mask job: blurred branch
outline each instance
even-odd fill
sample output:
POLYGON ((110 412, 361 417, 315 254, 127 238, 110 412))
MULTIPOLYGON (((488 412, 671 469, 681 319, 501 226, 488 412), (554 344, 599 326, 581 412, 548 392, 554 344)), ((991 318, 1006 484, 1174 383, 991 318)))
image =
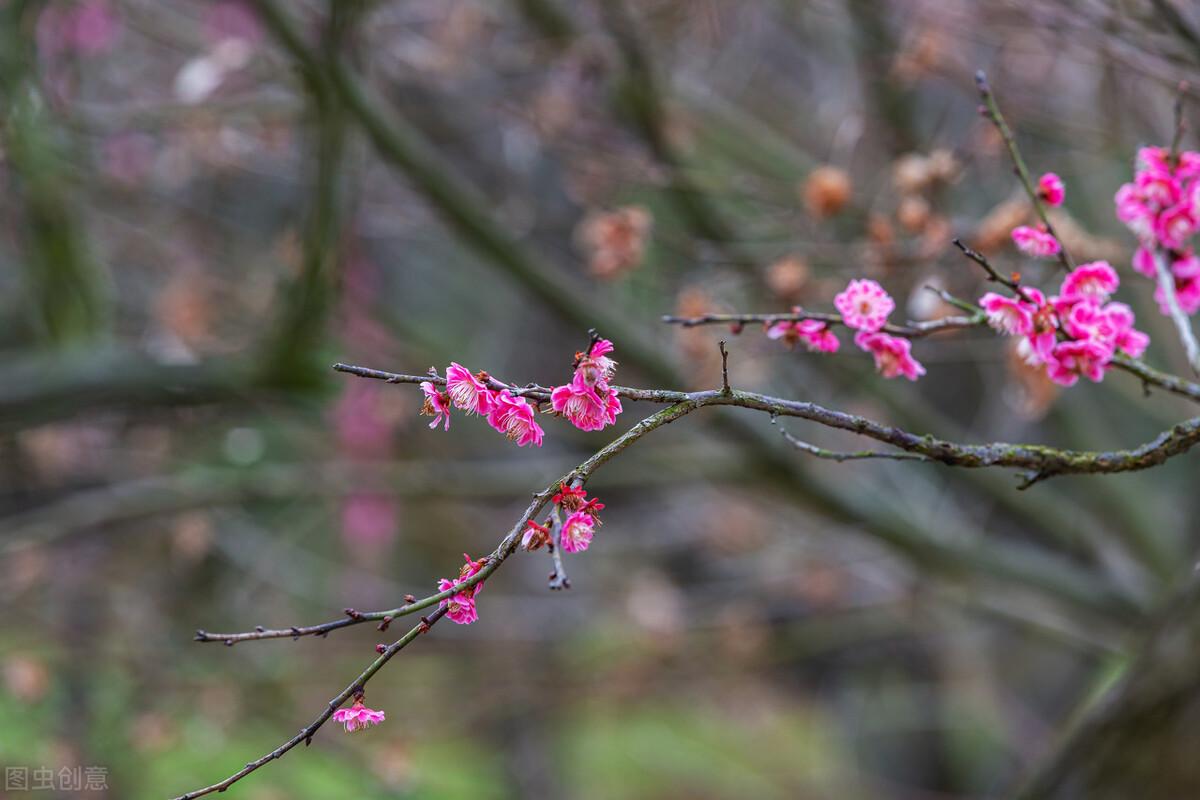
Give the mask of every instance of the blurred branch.
MULTIPOLYGON (((296 384, 303 386, 319 379, 322 360, 319 349, 325 338, 328 313, 338 294, 337 268, 338 260, 337 244, 340 232, 341 179, 344 169, 347 129, 347 119, 340 97, 330 86, 324 69, 307 69, 302 73, 308 90, 310 115, 315 124, 308 163, 312 164, 313 175, 307 219, 304 229, 304 248, 301 272, 286 291, 275 331, 267 338, 264 362, 270 382, 281 385, 296 384)), ((322 53, 327 63, 338 60, 348 38, 352 35, 354 22, 365 7, 357 0, 336 0, 330 3, 330 17, 322 33, 322 53)))
POLYGON ((1182 797, 1193 793, 1196 773, 1191 758, 1196 743, 1194 721, 1200 680, 1200 573, 1195 569, 1157 616, 1145 641, 1122 675, 1098 697, 1091 698, 1072 723, 1067 733, 1045 754, 1014 797, 1029 800, 1056 797, 1182 797), (1171 783, 1181 780, 1189 789, 1171 783))
MULTIPOLYGON (((44 545, 80 531, 200 508, 210 508, 262 500, 339 497, 356 491, 425 499, 509 497, 527 488, 529 472, 556 472, 567 468, 562 458, 535 460, 524 458, 518 471, 508 462, 455 463, 451 462, 270 464, 249 468, 192 468, 178 474, 152 476, 95 488, 80 489, 52 502, 0 518, 0 556, 31 545, 44 545)), ((695 449, 657 450, 653 460, 629 463, 605 480, 605 486, 620 487, 692 480, 753 480, 753 468, 736 460, 716 462, 695 449), (662 469, 662 461, 674 465, 670 471, 662 469)))
POLYGON ((1027 168, 1012 131, 1004 118, 983 70, 978 70, 975 77, 977 89, 983 104, 981 111, 995 126, 1004 141, 1014 165, 1014 169, 1036 213, 1048 232, 1059 242, 1058 260, 1063 268, 1068 271, 1074 267, 1063 241, 1058 235, 1048 217, 1044 203, 1027 168))
POLYGON ((47 120, 46 100, 30 67, 37 64, 35 27, 42 3, 21 0, 5 4, 0 13, 0 105, 4 109, 0 135, 6 161, 13 175, 11 191, 22 201, 24 217, 18 228, 24 243, 25 275, 35 330, 57 345, 97 339, 103 333, 108 317, 108 304, 101 267, 89 256, 74 189, 64 167, 59 137, 47 120))
POLYGON ((755 274, 754 260, 736 246, 734 233, 704 192, 687 177, 684 162, 670 138, 667 106, 650 53, 641 40, 634 18, 624 0, 599 0, 597 5, 621 56, 625 72, 618 97, 635 131, 646 144, 654 158, 666 168, 670 183, 667 189, 667 196, 690 226, 699 236, 717 245, 730 263, 751 276, 755 274))
POLYGON ((0 382, 0 430, 18 421, 23 426, 76 413, 81 410, 136 405, 193 405, 248 397, 256 390, 258 370, 247 362, 228 359, 214 359, 191 364, 169 364, 130 350, 106 349, 93 351, 67 351, 56 356, 40 355, 3 363, 4 380, 0 382))

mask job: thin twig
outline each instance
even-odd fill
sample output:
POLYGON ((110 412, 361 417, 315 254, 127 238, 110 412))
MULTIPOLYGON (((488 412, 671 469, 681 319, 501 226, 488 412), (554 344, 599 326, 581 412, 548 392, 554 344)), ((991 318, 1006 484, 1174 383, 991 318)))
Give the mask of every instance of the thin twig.
POLYGON ((924 455, 905 452, 891 452, 867 450, 859 451, 835 451, 822 448, 801 440, 797 438, 784 428, 780 427, 780 431, 784 439, 796 449, 820 458, 841 462, 852 460, 867 460, 876 459, 929 462, 931 459, 924 455))
MULTIPOLYGON (((789 313, 704 314, 690 317, 669 315, 661 316, 661 322, 668 324, 676 324, 686 328, 708 325, 728 325, 736 331, 746 324, 760 323, 767 326, 780 322, 794 322, 814 320, 833 325, 844 325, 844 321, 840 314, 800 310, 789 313)), ((919 338, 943 331, 974 327, 980 324, 982 317, 968 317, 953 316, 918 322, 911 321, 902 326, 889 324, 880 329, 892 335, 908 338, 919 338)))
POLYGON ((722 362, 722 392, 726 395, 731 395, 732 391, 729 380, 728 365, 728 354, 725 340, 719 341, 719 350, 722 362))
POLYGON ((1037 305, 1020 283, 1019 276, 1015 274, 1010 277, 1003 276, 995 269, 984 255, 963 243, 960 238, 954 238, 951 243, 961 251, 964 255, 983 269, 987 275, 988 281, 1000 284, 1011 290, 1023 300, 1032 305, 1037 305))
POLYGON ((224 792, 233 784, 271 761, 278 759, 302 742, 309 745, 313 737, 338 708, 352 696, 362 691, 366 684, 389 660, 421 634, 428 631, 446 612, 446 608, 441 608, 422 619, 421 623, 411 629, 402 637, 387 647, 354 681, 328 702, 316 719, 297 734, 270 752, 258 759, 247 763, 244 767, 220 782, 180 795, 174 800, 191 800, 216 792, 224 792))
POLYGON ((1018 147, 1013 133, 1002 114, 983 70, 978 70, 975 77, 977 88, 983 104, 981 111, 995 126, 1003 139, 1014 165, 1014 170, 1029 198, 1036 213, 1048 232, 1058 241, 1060 246, 1058 257, 1061 266, 1068 271, 1074 266, 1065 246, 1055 230, 1049 218, 1043 201, 1037 190, 1018 147))
MULTIPOLYGON (((701 407, 702 403, 687 399, 667 407, 644 419, 593 455, 565 476, 553 482, 535 495, 524 513, 486 560, 484 567, 474 575, 457 583, 452 589, 406 604, 407 613, 430 606, 449 596, 479 584, 493 573, 517 548, 526 524, 544 508, 560 485, 569 484, 581 485, 599 468, 646 434, 701 407)), ((439 608, 387 649, 351 684, 330 702, 314 722, 274 750, 220 782, 180 796, 174 800, 191 800, 215 792, 223 792, 231 785, 270 761, 280 758, 302 741, 307 743, 338 707, 365 685, 391 657, 439 620, 447 609, 439 608)), ((198 640, 205 641, 280 638, 266 635, 267 631, 257 629, 247 634, 212 634, 198 640)), ((359 623, 388 615, 377 612, 366 614, 354 612, 341 626, 359 623)))

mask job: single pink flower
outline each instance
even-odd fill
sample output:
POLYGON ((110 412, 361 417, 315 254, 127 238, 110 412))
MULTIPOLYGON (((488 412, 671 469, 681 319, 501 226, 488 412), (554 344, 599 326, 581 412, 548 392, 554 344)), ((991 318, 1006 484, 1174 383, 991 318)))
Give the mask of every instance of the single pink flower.
POLYGON ((486 415, 490 413, 494 404, 492 390, 479 378, 457 363, 453 361, 446 371, 446 390, 454 406, 470 414, 486 415))
MULTIPOLYGON (((441 600, 440 606, 447 608, 447 616, 457 624, 470 624, 478 620, 475 597, 483 589, 483 580, 441 600)), ((469 555, 465 554, 466 564, 461 568, 458 578, 452 581, 448 579, 440 579, 438 583, 439 592, 449 591, 459 586, 482 570, 487 565, 487 559, 472 560, 469 555)))
POLYGON ((1097 341, 1096 340, 1064 341, 1056 343, 1046 362, 1048 377, 1054 382, 1067 387, 1074 385, 1081 374, 1094 382, 1100 382, 1103 378, 1105 369, 1112 357, 1112 349, 1097 341))
POLYGON ((804 320, 796 323, 795 330, 798 340, 803 343, 809 352, 836 353, 841 345, 838 339, 827 323, 816 320, 804 320))
POLYGON ((569 511, 575 511, 585 504, 587 492, 581 487, 560 484, 559 491, 552 498, 552 503, 561 507, 569 511))
POLYGON ((615 390, 605 386, 602 394, 598 394, 596 390, 583 387, 576 380, 569 384, 553 388, 551 394, 551 405, 555 412, 565 417, 578 428, 585 431, 596 431, 615 423, 616 417, 623 409, 615 390))
MULTIPOLYGON (((478 613, 473 595, 465 593, 458 593, 442 600, 439 605, 447 608, 447 617, 456 624, 465 625, 471 624, 478 620, 478 613)), ((457 584, 447 579, 440 579, 438 583, 438 592, 444 592, 453 589, 457 584)))
MULTIPOLYGON (((1179 278, 1175 277, 1175 290, 1176 298, 1181 308, 1185 313, 1190 315, 1200 311, 1200 277, 1179 278)), ((1154 298, 1158 304, 1162 315, 1169 315, 1170 311, 1166 303, 1165 298, 1160 288, 1155 288, 1154 298)))
POLYGON ((606 356, 614 351, 613 343, 606 339, 598 339, 592 345, 587 353, 579 356, 575 372, 575 377, 584 387, 594 388, 611 380, 615 373, 617 362, 606 356))
POLYGON ((444 418, 444 430, 448 431, 450 423, 450 399, 447 394, 439 390, 430 381, 424 381, 419 385, 425 394, 425 400, 419 414, 435 417, 428 427, 435 428, 444 418))
POLYGON ((1153 237, 1155 215, 1153 210, 1146 205, 1145 201, 1134 184, 1128 183, 1121 186, 1114 198, 1117 217, 1140 239, 1149 239, 1153 237))
POLYGON ((544 433, 535 420, 533 409, 524 397, 514 397, 508 389, 493 394, 493 407, 487 418, 489 423, 493 428, 502 433, 522 447, 529 443, 541 447, 544 433))
POLYGON ((547 527, 542 525, 531 519, 527 521, 526 528, 522 533, 521 547, 528 551, 534 551, 551 543, 551 532, 547 527))
POLYGON ((1008 297, 989 291, 978 301, 986 313, 989 325, 999 332, 1009 335, 1022 336, 1029 335, 1033 330, 1033 317, 1028 305, 1017 298, 1008 297))
POLYGON ((1060 297, 1072 300, 1078 300, 1084 298, 1094 298, 1103 302, 1119 287, 1119 278, 1115 269, 1105 261, 1097 261, 1079 265, 1064 278, 1061 288, 1060 297))
POLYGON ((1168 170, 1152 168, 1138 172, 1135 176, 1134 183, 1142 200, 1151 208, 1162 209, 1178 202, 1182 195, 1182 188, 1179 182, 1168 170))
POLYGON ((803 343, 809 352, 835 353, 839 349, 840 343, 828 324, 822 321, 809 319, 796 321, 784 320, 773 324, 767 328, 767 337, 773 339, 783 339, 790 349, 798 342, 803 343))
POLYGON ((587 550, 593 537, 595 521, 593 515, 581 510, 571 514, 563 524, 560 533, 560 544, 564 552, 569 553, 581 552, 587 550))
POLYGON ((876 367, 880 374, 887 378, 903 376, 912 381, 925 374, 925 368, 911 356, 911 343, 908 339, 892 336, 885 333, 860 331, 855 337, 854 342, 863 350, 871 353, 874 357, 876 367))
POLYGON ((1147 277, 1152 279, 1156 279, 1157 271, 1153 249, 1142 244, 1136 249, 1132 259, 1132 266, 1134 270, 1147 277))
POLYGON ((1172 206, 1159 214, 1155 224, 1155 235, 1162 246, 1174 250, 1183 248, 1187 239, 1197 231, 1197 223, 1196 210, 1190 201, 1185 201, 1172 206))
POLYGON ((1200 277, 1200 259, 1190 248, 1183 252, 1172 254, 1172 260, 1170 265, 1170 269, 1173 275, 1178 279, 1184 279, 1200 277))
POLYGON ((1053 207, 1061 206, 1065 197, 1065 187, 1060 177, 1054 173, 1044 173, 1038 181, 1038 194, 1047 205, 1053 207))
POLYGON ((1117 349, 1134 358, 1139 358, 1143 355, 1149 344, 1150 338, 1148 334, 1134 329, 1135 319, 1134 313, 1130 307, 1123 303, 1109 303, 1104 307, 1103 312, 1108 318, 1109 323, 1113 331, 1113 343, 1117 349))
POLYGON ((867 279, 852 279, 845 290, 835 297, 834 304, 848 327, 865 332, 876 332, 884 326, 889 315, 895 309, 895 302, 877 282, 867 279))
POLYGON ((1093 340, 1103 343, 1111 342, 1115 338, 1116 332, 1113 322, 1096 299, 1092 298, 1074 303, 1064 318, 1063 328, 1071 338, 1083 340, 1093 340))
POLYGON ((1061 247, 1057 239, 1041 226, 1035 228, 1028 226, 1019 226, 1014 228, 1011 235, 1016 246, 1025 254, 1031 257, 1048 257, 1056 255, 1060 252, 1061 247))
POLYGON ((1163 147, 1146 146, 1138 149, 1136 156, 1136 166, 1138 171, 1154 170, 1161 172, 1170 172, 1169 157, 1169 151, 1163 147))
POLYGON ((385 712, 381 710, 374 710, 364 706, 361 698, 355 700, 351 708, 341 708, 334 711, 332 716, 333 720, 344 724, 346 732, 352 732, 358 729, 376 725, 385 720, 385 712))

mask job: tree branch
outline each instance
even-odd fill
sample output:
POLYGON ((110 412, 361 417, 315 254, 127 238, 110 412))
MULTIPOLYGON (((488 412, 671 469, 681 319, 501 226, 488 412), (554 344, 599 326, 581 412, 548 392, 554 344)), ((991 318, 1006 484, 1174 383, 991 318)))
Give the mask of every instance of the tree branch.
POLYGON ((313 722, 304 728, 299 733, 259 759, 248 763, 241 769, 220 782, 180 795, 174 800, 191 800, 216 792, 223 792, 230 786, 271 761, 280 758, 303 741, 308 746, 316 733, 342 704, 354 694, 362 691, 366 684, 389 660, 421 634, 426 632, 443 617, 447 610, 442 608, 422 619, 421 623, 411 629, 402 637, 390 645, 350 684, 331 700, 313 722))
MULTIPOLYGON (((707 406, 734 406, 756 410, 775 416, 797 417, 861 435, 950 466, 969 468, 1000 467, 1031 471, 1038 475, 1037 481, 1064 474, 1110 474, 1151 468, 1185 452, 1200 441, 1200 416, 1188 419, 1161 433, 1154 439, 1135 448, 1115 451, 1090 451, 1061 449, 1038 445, 996 442, 985 444, 963 444, 917 434, 871 420, 862 416, 830 409, 811 402, 791 400, 738 390, 713 390, 689 393, 669 390, 612 387, 620 397, 640 401, 693 405, 697 408, 707 406)), ((336 363, 335 370, 393 383, 445 382, 440 378, 399 374, 336 363)), ((524 395, 539 400, 549 398, 549 390, 538 385, 523 388, 524 395)))
MULTIPOLYGON (((835 313, 813 312, 801 310, 790 313, 707 314, 688 317, 665 315, 660 318, 662 322, 688 328, 707 325, 730 325, 737 333, 744 324, 759 323, 769 326, 778 322, 795 322, 809 320, 821 321, 833 325, 845 325, 842 316, 835 313)), ((937 332, 975 327, 985 323, 981 312, 970 317, 954 316, 919 322, 909 322, 903 326, 888 324, 881 329, 890 334, 907 338, 921 338, 937 332)))
MULTIPOLYGON (((561 484, 582 484, 599 468, 646 434, 701 407, 701 403, 689 398, 669 406, 642 420, 563 477, 553 482, 536 494, 524 513, 486 560, 486 564, 474 575, 457 583, 453 588, 401 606, 391 612, 347 613, 346 619, 302 629, 296 628, 272 631, 261 629, 241 634, 212 634, 197 630, 196 640, 204 642, 221 641, 227 643, 298 635, 313 635, 375 619, 414 613, 484 581, 517 549, 526 523, 538 515, 561 484)), ((218 783, 180 796, 174 800, 191 800, 215 792, 220 792, 265 764, 282 756, 302 741, 307 743, 338 707, 364 686, 392 657, 440 619, 446 609, 439 608, 401 638, 385 649, 359 677, 331 701, 314 722, 274 750, 218 783)))
POLYGON ((1003 139, 1014 165, 1014 170, 1031 202, 1036 213, 1048 232, 1058 240, 1060 246, 1058 259, 1063 269, 1069 271, 1074 266, 1065 246, 1055 230, 1048 216, 1043 202, 1035 187, 1033 180, 1027 168, 1013 134, 1000 110, 984 71, 980 70, 976 72, 975 80, 982 103, 981 111, 995 126, 1003 139))

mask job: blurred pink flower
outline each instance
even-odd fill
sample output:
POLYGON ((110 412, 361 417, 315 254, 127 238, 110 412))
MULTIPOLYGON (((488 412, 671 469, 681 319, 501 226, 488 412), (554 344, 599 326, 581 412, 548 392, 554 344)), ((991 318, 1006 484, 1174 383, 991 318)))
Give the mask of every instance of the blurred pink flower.
POLYGON ((926 373, 925 369, 911 354, 911 343, 908 339, 892 336, 885 333, 860 331, 855 337, 855 343, 862 349, 872 354, 878 371, 884 378, 893 378, 901 376, 914 381, 926 373))
POLYGON ((36 36, 39 49, 44 55, 51 56, 64 52, 88 56, 97 55, 111 49, 120 31, 120 19, 110 6, 108 0, 82 0, 71 5, 48 4, 39 16, 36 28, 36 36))
POLYGON ((394 538, 398 523, 398 510, 396 502, 391 496, 368 492, 355 492, 344 498, 341 508, 341 529, 343 537, 352 545, 375 545, 388 542, 394 538))
POLYGON ((225 0, 207 5, 204 24, 207 38, 213 44, 229 39, 238 39, 255 45, 262 39, 262 28, 256 15, 246 2, 239 0, 225 0))
POLYGON ((1038 182, 1038 194, 1048 206, 1055 207, 1061 206, 1065 197, 1065 188, 1062 180, 1056 173, 1045 173, 1040 178, 1038 182))
POLYGON ((1032 257, 1047 257, 1056 255, 1061 251, 1061 246, 1056 238, 1045 230, 1043 226, 1035 228, 1028 226, 1018 226, 1012 230, 1012 238, 1017 247, 1025 254, 1032 257))

